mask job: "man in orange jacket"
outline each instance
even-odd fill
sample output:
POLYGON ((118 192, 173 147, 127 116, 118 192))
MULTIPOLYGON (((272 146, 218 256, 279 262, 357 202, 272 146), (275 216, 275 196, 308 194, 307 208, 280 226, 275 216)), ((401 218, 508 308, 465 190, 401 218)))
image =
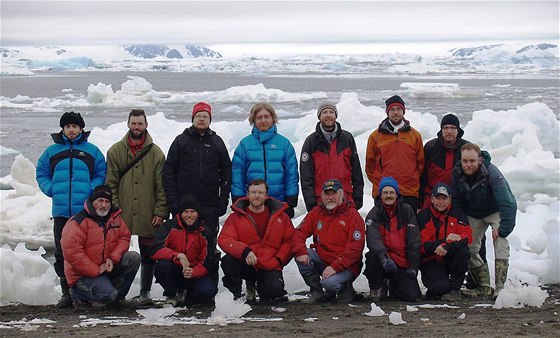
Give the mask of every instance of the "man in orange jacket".
POLYGON ((419 132, 410 126, 410 122, 404 118, 405 110, 405 103, 399 96, 395 95, 385 101, 387 118, 382 121, 377 129, 369 136, 366 151, 366 163, 365 170, 368 178, 372 183, 372 194, 374 198, 378 198, 378 188, 382 177, 389 176, 393 177, 397 180, 404 202, 410 205, 415 212, 419 207, 420 178, 424 167, 424 151, 422 138, 419 132))

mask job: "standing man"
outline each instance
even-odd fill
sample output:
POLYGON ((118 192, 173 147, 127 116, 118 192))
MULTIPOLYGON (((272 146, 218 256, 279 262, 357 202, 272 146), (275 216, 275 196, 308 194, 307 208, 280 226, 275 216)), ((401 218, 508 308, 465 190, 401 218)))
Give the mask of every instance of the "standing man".
POLYGON ((473 232, 473 240, 469 247, 470 253, 469 268, 475 281, 479 286, 469 294, 474 296, 491 297, 493 292, 490 286, 490 277, 487 263, 483 261, 479 253, 482 239, 488 227, 492 227, 492 234, 495 256, 495 279, 496 295, 502 290, 507 277, 507 272, 509 264, 509 243, 506 237, 514 230, 517 207, 515 198, 505 178, 496 166, 490 163, 491 158, 489 152, 481 151, 479 145, 468 143, 461 147, 461 162, 456 164, 452 174, 452 192, 454 203, 466 213, 473 232))
POLYGON ((330 178, 336 178, 340 180, 344 188, 346 198, 359 210, 363 203, 363 190, 364 184, 362 172, 354 138, 350 132, 342 129, 340 124, 336 121, 338 113, 335 103, 325 102, 319 106, 317 113, 318 121, 315 132, 307 137, 302 148, 300 163, 301 184, 306 208, 308 212, 317 205, 321 198, 322 184, 330 178))
POLYGON ((464 132, 460 125, 459 120, 454 114, 446 114, 441 121, 441 130, 437 133, 437 137, 427 142, 424 146, 424 151, 425 157, 424 168, 420 182, 421 189, 420 202, 421 207, 425 209, 431 207, 432 191, 436 183, 443 182, 449 185, 451 184, 451 175, 453 168, 457 162, 459 162, 461 157, 460 150, 463 145, 470 142, 462 139, 464 132))
POLYGON ((256 283, 256 290, 260 297, 260 302, 268 302, 282 297, 286 294, 282 271, 291 259, 293 225, 288 215, 284 211, 289 207, 286 203, 279 201, 268 196, 268 185, 263 179, 257 179, 250 182, 247 189, 247 197, 238 199, 232 206, 233 211, 226 220, 218 239, 220 247, 226 254, 222 259, 223 281, 224 286, 230 290, 236 299, 240 297, 243 278, 248 285, 256 283))
POLYGON ((375 301, 386 298, 388 290, 390 298, 411 302, 418 300, 421 294, 417 279, 417 274, 420 262, 420 251, 421 241, 416 219, 416 214, 410 205, 402 202, 397 181, 390 176, 381 178, 379 186, 378 197, 373 207, 366 217, 366 238, 369 251, 366 255, 366 267, 364 274, 368 280, 370 288, 370 297, 375 301))
POLYGON ((211 278, 217 286, 220 254, 216 249, 217 237, 219 230, 219 217, 226 213, 231 189, 231 161, 226 147, 223 141, 210 127, 212 112, 210 105, 204 102, 200 102, 194 105, 192 112, 192 126, 176 137, 169 150, 163 171, 164 186, 170 211, 173 216, 179 213, 179 202, 185 195, 194 195, 201 205, 200 213, 205 225, 204 235, 208 242, 208 269, 211 278))
POLYGON ((61 244, 63 248, 65 272, 67 277, 75 307, 79 308, 87 306, 91 302, 105 304, 112 304, 117 307, 121 307, 135 277, 141 262, 140 254, 129 250, 131 234, 120 215, 122 210, 112 204, 111 189, 105 185, 100 185, 95 188, 90 198, 85 201, 83 210, 71 218, 63 230, 61 244))
POLYGON ((451 203, 451 196, 449 186, 442 181, 433 186, 431 196, 431 206, 422 210, 418 215, 422 245, 421 250, 422 258, 420 267, 422 282, 427 289, 426 296, 440 298, 445 301, 457 301, 461 299, 460 290, 464 280, 469 258, 468 244, 472 243, 472 232, 464 212, 451 203))
POLYGON ((202 234, 204 224, 199 216, 200 204, 194 196, 187 195, 182 200, 179 206, 180 212, 175 218, 166 221, 163 226, 157 229, 151 248, 152 258, 157 261, 155 270, 156 280, 163 288, 167 303, 176 306, 188 305, 210 302, 218 290, 216 286, 208 276, 208 272, 204 264, 207 256, 207 241, 202 234))
POLYGON ((235 201, 246 193, 249 182, 255 179, 264 179, 270 188, 269 195, 272 197, 288 204, 287 214, 293 219, 298 200, 299 188, 299 177, 297 159, 294 148, 290 140, 280 134, 277 129, 278 117, 273 107, 268 103, 257 103, 252 108, 248 119, 252 127, 251 134, 242 139, 235 150, 232 162, 232 200, 235 201))
POLYGON ((306 284, 310 287, 311 294, 306 303, 317 303, 337 295, 338 303, 350 303, 354 298, 354 290, 352 284, 359 274, 362 266, 362 254, 364 247, 364 221, 350 202, 345 198, 342 183, 337 179, 331 179, 324 182, 321 195, 321 203, 310 211, 295 231, 292 240, 294 244, 293 252, 300 272, 306 284), (313 235, 313 243, 310 248, 306 248, 306 239, 313 235), (327 291, 327 296, 323 292, 323 288, 327 291))
POLYGON ((399 183, 399 188, 404 202, 410 205, 416 211, 419 207, 420 178, 424 167, 424 150, 421 136, 419 132, 410 126, 410 122, 404 118, 405 110, 405 104, 401 97, 394 95, 385 101, 387 117, 369 137, 366 152, 366 165, 365 170, 368 178, 372 183, 372 194, 374 199, 378 197, 380 179, 385 176, 393 176, 399 183))
POLYGON ((85 201, 97 185, 103 184, 106 172, 106 165, 104 156, 97 147, 87 141, 90 131, 84 132, 85 123, 81 115, 73 112, 65 112, 60 119, 60 126, 62 130, 58 133, 51 134, 54 144, 48 147, 39 158, 36 171, 36 178, 42 192, 52 199, 52 214, 54 222, 55 259, 54 268, 59 277, 62 291, 62 296, 56 307, 63 308, 72 306, 72 299, 69 292, 69 285, 64 273, 64 263, 63 250, 60 243, 63 229, 69 218, 81 210, 85 201))
POLYGON ((162 225, 168 214, 165 192, 163 185, 162 173, 165 157, 160 148, 155 144, 147 129, 148 124, 145 112, 140 109, 132 109, 128 117, 128 126, 129 130, 121 140, 113 145, 107 152, 107 171, 106 184, 111 188, 113 195, 113 204, 123 209, 122 217, 133 235, 137 235, 142 259, 140 278, 140 294, 139 301, 141 305, 153 305, 150 293, 152 282, 155 262, 150 258, 150 247, 156 228, 162 225))

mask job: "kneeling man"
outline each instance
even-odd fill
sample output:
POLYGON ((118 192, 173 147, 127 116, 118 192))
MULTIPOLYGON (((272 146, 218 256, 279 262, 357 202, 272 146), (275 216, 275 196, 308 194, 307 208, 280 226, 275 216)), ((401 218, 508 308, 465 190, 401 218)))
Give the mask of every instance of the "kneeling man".
POLYGON ((386 297, 389 290, 389 297, 404 301, 412 302, 418 300, 421 294, 417 279, 417 274, 420 261, 420 250, 421 242, 415 213, 412 207, 402 201, 397 182, 393 177, 388 176, 381 179, 377 198, 374 206, 366 217, 366 238, 369 251, 366 255, 366 268, 363 274, 368 278, 370 289, 370 297, 374 302, 386 297))
POLYGON ((110 188, 104 184, 96 187, 91 195, 84 203, 84 209, 70 219, 63 229, 61 243, 63 249, 65 273, 75 307, 84 307, 91 303, 102 304, 113 304, 121 307, 130 288, 141 263, 141 256, 136 252, 128 251, 130 243, 131 235, 127 226, 120 215, 122 210, 112 205, 112 193, 110 188))
POLYGON ((260 302, 268 302, 280 299, 286 295, 282 271, 291 259, 292 245, 291 240, 294 229, 290 218, 284 211, 288 208, 287 204, 268 196, 268 185, 263 179, 255 179, 248 184, 246 197, 238 199, 232 206, 233 211, 226 220, 218 238, 218 244, 226 255, 222 259, 221 267, 224 273, 223 282, 224 286, 230 290, 236 299, 241 297, 242 280, 246 280, 249 294, 250 286, 256 284, 256 290, 260 298, 260 302))
POLYGON ((337 295, 338 303, 350 303, 354 297, 354 291, 352 284, 361 271, 362 263, 362 254, 364 247, 364 222, 352 203, 345 198, 342 183, 337 179, 329 179, 323 185, 321 195, 321 202, 310 211, 294 233, 293 239, 294 247, 293 251, 300 272, 306 284, 310 287, 311 295, 305 302, 310 303, 317 303, 337 295), (310 248, 306 248, 306 239, 313 235, 313 243, 310 248), (326 296, 323 292, 323 288, 328 292, 326 296))
POLYGON ((151 258, 156 261, 155 272, 156 281, 163 287, 166 298, 166 303, 175 306, 189 305, 201 303, 209 303, 217 293, 217 288, 209 276, 205 263, 207 258, 207 241, 203 235, 204 225, 200 215, 201 206, 195 196, 186 195, 179 204, 179 213, 172 219, 166 221, 161 227, 157 229, 151 246, 151 258))
POLYGON ((447 184, 441 182, 434 185, 431 195, 431 206, 421 211, 417 216, 420 229, 422 245, 421 249, 422 257, 420 268, 422 280, 427 289, 426 297, 440 298, 445 301, 456 301, 461 299, 460 289, 463 283, 470 255, 468 246, 472 241, 472 232, 466 216, 462 210, 452 205, 450 189, 447 184))

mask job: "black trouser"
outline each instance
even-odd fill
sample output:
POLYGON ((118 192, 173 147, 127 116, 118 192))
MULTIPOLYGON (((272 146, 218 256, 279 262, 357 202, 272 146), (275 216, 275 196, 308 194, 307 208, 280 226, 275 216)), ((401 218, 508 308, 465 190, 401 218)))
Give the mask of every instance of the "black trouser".
POLYGON ((209 273, 209 275, 213 282, 217 285, 219 280, 219 269, 220 253, 217 249, 217 238, 219 230, 219 219, 217 207, 213 207, 203 206, 201 212, 202 219, 204 220, 205 226, 203 234, 207 241, 207 257, 205 263, 209 273))
MULTIPOLYGON (((150 245, 142 244, 140 241, 140 236, 139 239, 139 249, 142 261, 141 260, 142 265, 147 264, 152 264, 152 265, 156 263, 155 261, 151 259, 150 253, 151 243, 150 245)), ((145 237, 143 238, 147 238, 149 237, 145 237)))
POLYGON ((184 278, 182 271, 182 267, 168 260, 159 260, 155 266, 155 272, 156 282, 162 286, 164 290, 164 296, 172 298, 175 297, 178 289, 185 289, 187 294, 187 299, 189 299, 195 303, 205 303, 211 300, 215 296, 218 291, 217 287, 213 283, 211 279, 207 276, 200 278, 192 278, 188 279, 184 278))
POLYGON ((416 276, 407 273, 407 270, 399 267, 396 272, 392 274, 388 274, 384 271, 380 261, 378 255, 370 251, 371 252, 366 253, 366 267, 363 273, 368 280, 370 289, 378 289, 384 286, 384 279, 389 279, 389 294, 391 298, 393 298, 404 301, 415 301, 419 299, 421 295, 421 293, 416 276))
POLYGON ((54 255, 55 259, 54 268, 56 273, 58 277, 65 277, 64 270, 64 261, 63 252, 60 241, 61 239, 62 233, 64 226, 69 219, 65 217, 53 217, 54 225, 53 230, 54 234, 55 246, 55 251, 54 255))
POLYGON ((251 281, 256 281, 256 289, 261 299, 272 299, 282 297, 287 293, 284 289, 284 283, 282 271, 274 270, 257 270, 253 267, 248 265, 245 260, 237 260, 227 253, 222 259, 222 263, 221 266, 224 273, 223 284, 234 296, 239 297, 241 294, 242 283, 243 279, 251 281))
POLYGON ((444 259, 441 263, 434 259, 420 265, 421 276, 422 282, 427 289, 427 295, 436 296, 440 296, 447 293, 451 290, 460 290, 462 284, 467 270, 467 266, 470 255, 467 244, 448 252, 444 257, 444 259))

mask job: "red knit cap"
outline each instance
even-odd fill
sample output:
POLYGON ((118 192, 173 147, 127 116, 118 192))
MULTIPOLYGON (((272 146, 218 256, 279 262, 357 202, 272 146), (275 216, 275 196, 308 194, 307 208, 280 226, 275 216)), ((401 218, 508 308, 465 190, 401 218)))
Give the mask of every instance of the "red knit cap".
POLYGON ((194 117, 198 112, 205 111, 210 115, 210 121, 212 118, 211 106, 207 103, 203 102, 198 102, 200 103, 196 103, 193 107, 192 114, 192 118, 194 121, 194 117))

